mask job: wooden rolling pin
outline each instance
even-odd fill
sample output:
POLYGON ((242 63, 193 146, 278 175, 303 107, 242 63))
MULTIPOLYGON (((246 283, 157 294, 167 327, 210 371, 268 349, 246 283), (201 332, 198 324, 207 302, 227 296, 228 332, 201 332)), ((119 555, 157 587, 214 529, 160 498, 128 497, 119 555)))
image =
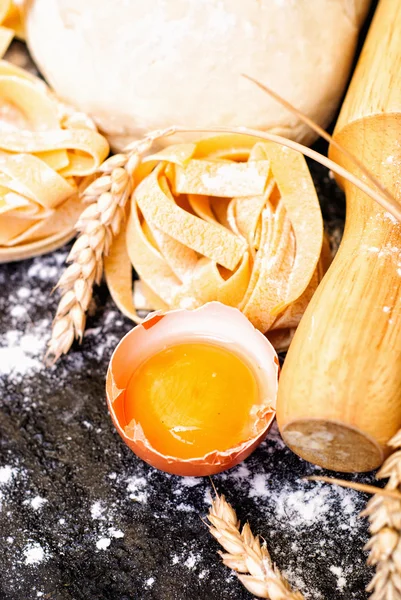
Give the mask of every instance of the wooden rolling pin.
MULTIPOLYGON (((285 443, 302 458, 326 468, 344 472, 367 471, 380 466, 387 453, 386 444, 401 426, 401 226, 372 200, 347 182, 338 181, 345 189, 347 205, 344 237, 336 257, 314 296, 300 324, 288 353, 280 379, 277 417, 280 430, 285 443)), ((377 9, 335 129, 334 138, 359 159, 397 199, 401 201, 401 2, 397 0, 381 0, 377 9)), ((367 181, 352 162, 332 146, 329 157, 367 181)))

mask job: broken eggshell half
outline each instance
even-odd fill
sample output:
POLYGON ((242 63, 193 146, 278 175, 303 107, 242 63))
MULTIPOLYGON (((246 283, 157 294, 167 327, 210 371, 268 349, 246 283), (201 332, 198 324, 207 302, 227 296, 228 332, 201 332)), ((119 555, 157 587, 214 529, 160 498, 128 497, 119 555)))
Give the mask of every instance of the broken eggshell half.
POLYGON ((214 474, 234 466, 249 456, 265 437, 274 419, 278 382, 279 363, 275 350, 265 336, 257 330, 239 310, 216 302, 211 302, 195 310, 180 310, 154 312, 141 324, 132 329, 120 342, 112 355, 107 374, 106 389, 108 406, 114 425, 122 438, 135 454, 154 467, 176 475, 204 476, 214 474), (134 371, 145 361, 164 348, 177 344, 192 341, 200 341, 224 347, 243 359, 252 371, 258 384, 259 400, 254 414, 255 418, 251 436, 236 446, 223 451, 216 451, 194 458, 181 458, 163 455, 149 443, 140 424, 134 421, 127 422, 125 414, 125 396, 128 384, 134 371))

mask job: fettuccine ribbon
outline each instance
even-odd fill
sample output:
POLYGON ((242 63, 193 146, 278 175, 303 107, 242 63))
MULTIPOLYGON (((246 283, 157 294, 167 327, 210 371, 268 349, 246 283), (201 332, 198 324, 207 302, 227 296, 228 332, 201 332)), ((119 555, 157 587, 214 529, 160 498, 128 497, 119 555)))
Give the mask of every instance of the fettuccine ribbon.
MULTIPOLYGON (((75 112, 61 103, 42 80, 5 61, 0 61, 0 262, 16 260, 48 251, 63 244, 74 235, 74 226, 83 208, 78 196, 78 187, 85 177, 94 173, 108 154, 109 147, 104 137, 99 134, 91 120, 85 115, 75 112)), ((3 25, 0 29, 0 56, 5 52, 14 34, 14 28, 21 33, 18 9, 10 1, 0 0, 0 21, 3 25)))
POLYGON ((222 135, 192 143, 170 146, 143 161, 139 182, 132 197, 126 228, 112 246, 110 256, 106 259, 105 270, 109 288, 121 311, 138 321, 137 311, 132 295, 131 263, 139 275, 142 294, 149 308, 196 308, 209 301, 217 300, 240 309, 260 331, 269 333, 277 348, 286 347, 330 260, 318 198, 305 160, 301 154, 278 145, 239 135, 222 135))
POLYGON ((19 259, 49 250, 60 245, 73 236, 75 224, 82 210, 82 205, 78 198, 78 187, 83 177, 94 173, 108 153, 109 148, 105 139, 97 132, 89 119, 71 112, 59 102, 42 81, 5 61, 0 61, 0 262, 19 259))

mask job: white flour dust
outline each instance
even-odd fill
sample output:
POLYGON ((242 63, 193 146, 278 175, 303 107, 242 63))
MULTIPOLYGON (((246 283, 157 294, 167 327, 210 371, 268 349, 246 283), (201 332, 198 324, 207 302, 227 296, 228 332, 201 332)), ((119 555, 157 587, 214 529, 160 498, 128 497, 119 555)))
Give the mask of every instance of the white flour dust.
POLYGON ((8 465, 0 466, 0 512, 6 510, 6 506, 12 502, 12 496, 15 488, 18 484, 23 482, 26 478, 24 470, 15 466, 8 465))
POLYGON ((37 565, 42 562, 47 558, 44 550, 39 543, 30 543, 26 545, 23 551, 24 559, 24 565, 37 565))
POLYGON ((137 502, 142 503, 147 503, 148 495, 145 489, 147 485, 147 481, 146 481, 145 477, 139 476, 132 476, 126 480, 127 486, 127 490, 129 493, 129 498, 137 502))
MULTIPOLYGON (((35 323, 29 323, 24 331, 23 329, 11 328, 3 337, 0 348, 0 375, 10 375, 19 380, 22 376, 31 375, 43 369, 44 365, 42 360, 46 347, 47 338, 50 326, 50 320, 43 319, 35 323)), ((11 323, 11 327, 18 327, 18 323, 11 323)))
MULTIPOLYGON (((184 543, 181 552, 173 554, 171 558, 171 565, 180 565, 191 571, 196 569, 202 564, 203 558, 203 553, 197 553, 187 548, 187 544, 184 543)), ((202 579, 205 575, 204 569, 202 572, 204 573, 201 577, 199 573, 199 577, 202 579)))
POLYGON ((183 564, 189 569, 193 569, 199 561, 200 559, 200 557, 191 552, 190 552, 187 558, 183 564))
MULTIPOLYGON (((0 467, 0 512, 5 512, 5 516, 8 517, 12 514, 9 509, 14 505, 15 501, 14 492, 24 490, 28 498, 21 503, 36 512, 40 510, 47 502, 47 500, 38 495, 30 497, 31 492, 29 488, 30 483, 27 471, 19 466, 4 465, 0 467)), ((23 547, 21 548, 20 540, 16 541, 14 537, 6 534, 6 531, 2 531, 3 535, 7 535, 6 540, 13 555, 13 561, 16 567, 22 564, 28 567, 35 567, 48 559, 50 555, 39 541, 35 541, 30 538, 32 532, 26 531, 22 531, 23 547)))
POLYGON ((39 496, 35 496, 34 498, 27 500, 24 501, 24 504, 29 505, 34 511, 38 511, 48 502, 47 499, 43 498, 39 496))
POLYGON ((106 509, 106 508, 102 503, 101 501, 97 501, 92 504, 92 505, 90 509, 90 514, 91 512, 92 519, 104 519, 104 513, 106 509))
POLYGON ((17 469, 8 465, 5 465, 0 467, 0 486, 10 483, 17 473, 17 469))
POLYGON ((36 260, 28 270, 28 278, 34 278, 39 279, 47 282, 51 280, 56 279, 60 274, 60 269, 58 265, 51 264, 47 264, 45 260, 36 260))
POLYGON ((90 507, 90 512, 92 520, 92 526, 96 540, 95 543, 97 550, 107 550, 111 545, 113 539, 120 539, 124 537, 124 532, 113 525, 113 523, 116 517, 116 505, 109 506, 103 501, 97 499, 90 507))
POLYGON ((329 569, 331 573, 332 573, 336 576, 337 580, 337 590, 342 591, 343 591, 346 586, 347 582, 347 581, 344 575, 344 571, 343 568, 332 565, 329 569))
MULTIPOLYGON (((44 359, 51 330, 54 306, 49 310, 49 317, 43 317, 43 306, 50 306, 50 294, 62 272, 67 254, 63 250, 55 253, 34 259, 26 274, 26 279, 30 283, 16 285, 6 298, 1 298, 1 309, 7 322, 7 333, 0 338, 0 378, 9 383, 18 383, 24 380, 46 370, 44 359), (40 308, 40 318, 35 317, 40 308)), ((121 315, 117 310, 109 310, 101 327, 89 329, 84 334, 85 338, 96 336, 97 342, 91 353, 100 360, 110 355, 120 338, 113 329, 123 323, 121 315)), ((82 364, 82 354, 76 353, 73 358, 76 369, 82 364)), ((62 372, 58 370, 56 377, 60 378, 62 372)), ((84 421, 84 426, 90 428, 88 421, 84 421)), ((52 370, 47 370, 47 374, 53 374, 52 370)))
POLYGON ((45 368, 43 360, 51 327, 51 316, 37 319, 33 316, 37 307, 43 307, 49 302, 50 292, 61 272, 62 265, 67 255, 63 251, 56 254, 35 258, 23 278, 28 283, 13 287, 7 298, 3 298, 4 304, 3 310, 7 312, 7 332, 0 341, 0 377, 6 377, 10 382, 19 381, 24 377, 32 376, 45 368), (40 282, 48 282, 46 289, 41 288, 40 282))
POLYGON ((108 530, 108 532, 110 536, 119 539, 117 538, 122 538, 124 537, 124 533, 120 530, 113 528, 115 527, 110 527, 108 530))
POLYGON ((195 512, 195 508, 189 504, 186 504, 181 502, 176 506, 176 510, 189 513, 191 512, 195 512))
POLYGON ((249 491, 249 497, 254 498, 254 497, 261 498, 268 497, 270 493, 268 486, 268 477, 261 474, 257 474, 251 479, 252 485, 249 491))
POLYGON ((96 545, 97 549, 101 550, 105 550, 109 547, 111 543, 111 539, 110 538, 102 537, 104 538, 100 538, 96 543, 96 545))

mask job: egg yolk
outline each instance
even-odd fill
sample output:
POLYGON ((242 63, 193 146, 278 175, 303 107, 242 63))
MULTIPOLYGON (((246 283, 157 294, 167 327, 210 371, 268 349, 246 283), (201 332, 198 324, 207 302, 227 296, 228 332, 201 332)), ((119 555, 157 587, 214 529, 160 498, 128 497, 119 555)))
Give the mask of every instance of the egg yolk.
POLYGON ((253 372, 240 357, 223 347, 204 342, 180 343, 163 349, 142 363, 134 372, 127 387, 125 397, 125 410, 126 422, 130 423, 133 419, 142 426, 145 436, 154 449, 165 455, 181 458, 199 458, 214 450, 225 451, 247 440, 253 434, 252 429, 255 419, 250 410, 259 402, 258 386, 253 372))

